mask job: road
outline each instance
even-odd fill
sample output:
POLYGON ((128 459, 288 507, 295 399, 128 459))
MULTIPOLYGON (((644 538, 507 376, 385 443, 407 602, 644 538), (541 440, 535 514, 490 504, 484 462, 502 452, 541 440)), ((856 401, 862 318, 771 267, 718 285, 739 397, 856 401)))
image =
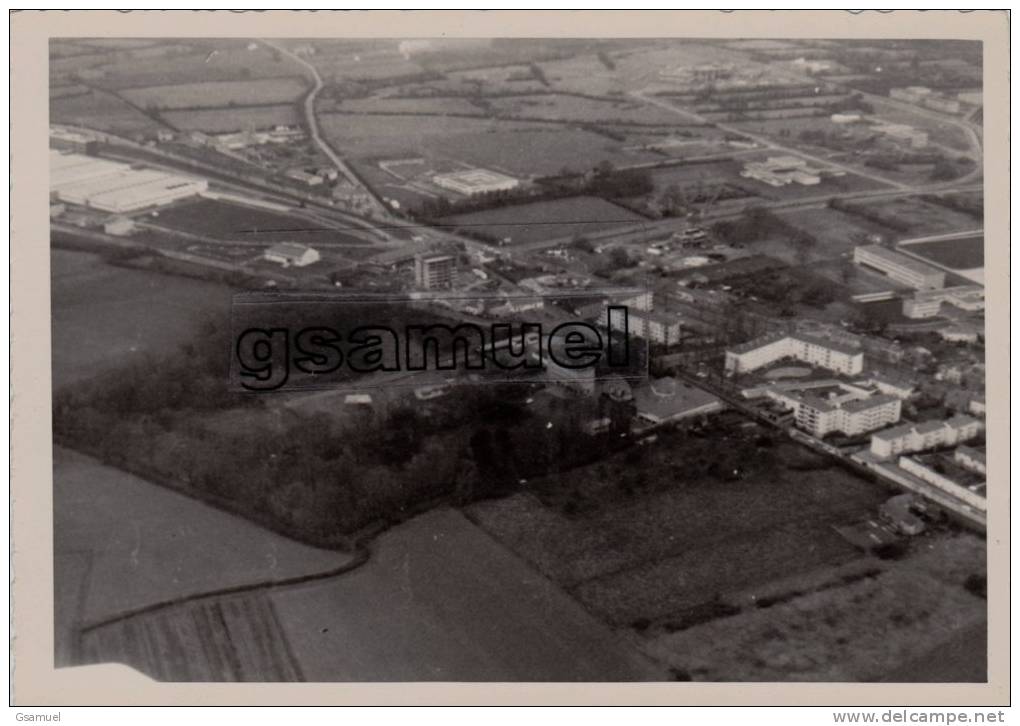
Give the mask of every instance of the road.
POLYGON ((347 179, 351 184, 363 189, 372 200, 377 209, 383 214, 385 218, 389 218, 389 211, 372 190, 365 186, 354 171, 333 149, 325 139, 321 136, 315 110, 315 104, 316 98, 324 85, 320 74, 315 66, 278 43, 261 38, 260 42, 287 57, 307 70, 313 79, 313 88, 305 97, 303 106, 309 135, 322 152, 347 179))

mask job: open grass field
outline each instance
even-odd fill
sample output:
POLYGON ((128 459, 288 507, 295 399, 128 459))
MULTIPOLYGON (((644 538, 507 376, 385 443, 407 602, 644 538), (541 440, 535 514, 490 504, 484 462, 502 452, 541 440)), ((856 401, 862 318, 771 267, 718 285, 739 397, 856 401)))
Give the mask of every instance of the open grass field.
POLYGON ((912 243, 902 248, 913 254, 920 256, 940 265, 956 270, 966 270, 984 267, 984 235, 979 235, 965 237, 912 243))
POLYGON ((563 170, 584 171, 605 160, 619 166, 661 160, 661 156, 641 149, 625 150, 625 144, 591 132, 536 122, 518 122, 479 118, 324 113, 319 115, 323 132, 337 149, 363 159, 423 155, 434 158, 457 160, 465 164, 497 170, 519 177, 556 175, 563 170))
POLYGON ((520 124, 507 123, 500 126, 495 134, 472 132, 451 134, 436 139, 432 145, 441 154, 478 166, 502 170, 516 176, 546 176, 558 174, 567 169, 577 172, 589 170, 603 161, 608 161, 617 167, 661 160, 661 156, 640 149, 630 150, 625 149, 626 144, 584 130, 559 128, 520 128, 520 124))
POLYGON ((344 99, 338 110, 350 113, 372 113, 419 114, 436 115, 451 114, 480 116, 486 116, 485 111, 465 98, 450 97, 434 98, 404 98, 370 97, 364 98, 344 99))
POLYGON ((164 227, 223 240, 255 244, 272 244, 284 241, 293 241, 308 245, 334 246, 345 244, 364 245, 364 240, 341 230, 328 228, 326 224, 302 216, 286 214, 217 200, 202 199, 162 210, 158 218, 152 221, 164 227))
POLYGON ((591 123, 628 123, 669 125, 677 122, 677 116, 669 111, 625 96, 611 102, 561 94, 545 94, 530 96, 517 96, 494 100, 492 105, 504 114, 529 118, 539 118, 563 121, 568 120, 591 123))
POLYGON ((137 132, 153 132, 161 127, 156 121, 117 97, 107 92, 93 90, 88 92, 52 98, 50 104, 50 118, 52 122, 81 126, 117 134, 129 134, 137 132))
MULTIPOLYGON (((884 489, 834 468, 789 471, 764 469, 736 480, 722 481, 698 474, 697 454, 662 441, 645 450, 642 468, 650 481, 674 483, 647 493, 639 493, 612 505, 570 515, 527 494, 472 505, 467 511, 480 525, 577 597, 588 609, 615 625, 626 626, 641 618, 655 619, 689 610, 720 596, 780 577, 846 562, 858 557, 858 552, 830 528, 831 524, 851 521, 873 510, 886 496, 884 489)), ((599 465, 576 470, 560 477, 565 489, 583 482, 590 498, 603 489, 611 490, 632 475, 619 456, 599 465)), ((785 446, 777 456, 792 464, 801 453, 785 446)))
POLYGON ((440 680, 497 681, 661 680, 666 676, 630 643, 599 622, 551 582, 454 510, 443 509, 424 514, 382 535, 373 544, 372 560, 355 571, 331 580, 278 591, 271 595, 284 632, 307 680, 351 681, 440 680))
POLYGON ((201 131, 207 133, 227 133, 251 129, 261 130, 271 128, 277 125, 295 125, 301 122, 301 117, 294 104, 284 104, 253 107, 235 108, 212 108, 208 109, 162 112, 162 117, 166 122, 183 131, 201 131))
POLYGON ((880 201, 867 202, 867 210, 898 223, 906 224, 909 231, 898 235, 924 236, 973 230, 980 224, 971 217, 961 212, 938 205, 929 203, 917 198, 903 197, 880 201))
POLYGON ((984 573, 984 543, 973 535, 945 536, 921 542, 916 551, 899 562, 881 563, 874 575, 849 582, 834 580, 826 587, 810 587, 801 595, 770 606, 751 607, 738 614, 672 633, 656 633, 648 637, 648 651, 696 680, 783 681, 864 681, 868 680, 978 682, 986 680, 986 650, 981 647, 986 620, 986 602, 967 592, 962 585, 969 574, 984 573), (940 657, 947 659, 939 663, 931 659, 940 657))
POLYGON ((234 81, 221 81, 152 86, 128 89, 122 92, 125 97, 142 107, 153 105, 163 109, 205 107, 222 107, 230 104, 245 105, 268 105, 293 101, 300 97, 307 89, 304 79, 300 77, 281 77, 281 78, 234 81))
MULTIPOLYGON (((132 661, 131 642, 136 647, 156 631, 160 618, 113 627, 81 652, 76 645, 75 630, 82 625, 170 599, 199 594, 217 589, 326 571, 349 562, 351 556, 300 545, 243 520, 72 451, 58 447, 54 449, 55 601, 57 617, 57 649, 65 664, 107 659, 132 661)), ((206 608, 184 613, 184 619, 205 615, 206 608)), ((180 624, 184 621, 174 615, 170 619, 180 624)))
POLYGON ((538 202, 448 217, 441 220, 444 225, 458 226, 486 234, 498 239, 511 238, 511 243, 530 243, 602 230, 612 226, 621 226, 643 221, 642 217, 602 199, 594 197, 575 197, 558 200, 538 202))
POLYGON ((52 367, 54 389, 118 368, 133 358, 147 354, 159 356, 172 352, 190 337, 202 320, 228 317, 232 290, 214 283, 111 266, 95 255, 53 248, 51 253, 52 367))

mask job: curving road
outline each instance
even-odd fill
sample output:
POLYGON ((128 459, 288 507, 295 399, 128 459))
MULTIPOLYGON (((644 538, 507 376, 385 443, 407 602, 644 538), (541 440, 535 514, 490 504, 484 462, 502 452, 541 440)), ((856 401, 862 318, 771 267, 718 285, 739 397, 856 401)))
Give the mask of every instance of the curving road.
POLYGON ((363 189, 368 195, 378 210, 388 217, 388 210, 376 197, 372 190, 365 188, 353 170, 333 149, 325 139, 321 136, 314 107, 316 98, 324 86, 321 76, 314 64, 310 63, 285 47, 269 40, 260 38, 260 42, 287 57, 307 70, 313 79, 313 87, 304 99, 303 108, 309 133, 312 139, 322 152, 347 179, 350 183, 363 189))

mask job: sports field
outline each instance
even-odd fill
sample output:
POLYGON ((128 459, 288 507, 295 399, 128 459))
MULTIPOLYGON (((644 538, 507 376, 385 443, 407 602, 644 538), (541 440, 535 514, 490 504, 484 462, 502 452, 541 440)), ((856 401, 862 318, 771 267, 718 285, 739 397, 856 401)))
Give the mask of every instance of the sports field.
POLYGON ((443 218, 440 223, 488 235, 499 240, 509 237, 514 244, 536 242, 604 230, 611 227, 628 225, 643 221, 643 217, 600 198, 592 197, 575 197, 563 199, 526 204, 443 218))

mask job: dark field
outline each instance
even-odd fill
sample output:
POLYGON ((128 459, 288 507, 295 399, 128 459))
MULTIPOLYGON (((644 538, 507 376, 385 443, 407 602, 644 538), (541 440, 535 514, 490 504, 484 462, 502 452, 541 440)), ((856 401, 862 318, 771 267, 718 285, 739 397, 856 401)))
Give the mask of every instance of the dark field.
POLYGON ((54 389, 122 366, 147 353, 159 357, 173 352, 192 335, 202 320, 227 318, 231 298, 231 289, 221 284, 112 266, 93 254, 55 249, 51 253, 51 294, 53 347, 52 373, 54 389))
POLYGON ((442 224, 462 227, 468 230, 489 235, 496 239, 511 238, 513 244, 536 242, 603 230, 610 227, 631 224, 644 220, 638 215, 602 199, 593 197, 576 197, 552 201, 539 202, 448 217, 441 220, 442 224))
MULTIPOLYGON (((684 613, 727 594, 765 584, 771 580, 846 562, 859 556, 857 551, 831 528, 831 524, 848 523, 872 511, 888 496, 882 488, 835 468, 804 470, 761 470, 734 482, 688 473, 694 468, 674 465, 689 458, 685 443, 677 450, 664 442, 649 448, 643 468, 651 481, 672 481, 663 489, 593 511, 569 515, 526 493, 471 506, 470 515, 495 536, 577 597, 586 607, 614 625, 629 625, 639 619, 655 619, 684 613)), ((560 475, 567 485, 576 478, 588 481, 589 493, 626 474, 608 471, 616 462, 560 475)), ((783 461, 799 456, 793 447, 782 447, 779 455, 783 461)))
POLYGON ((965 270, 982 267, 984 263, 984 239, 983 234, 953 239, 937 240, 916 243, 903 246, 903 250, 928 259, 937 264, 959 270, 965 270))
POLYGON ((365 241, 341 230, 327 228, 323 223, 305 218, 213 200, 205 199, 173 207, 160 212, 159 217, 152 221, 162 226, 192 234, 210 237, 222 240, 255 244, 271 244, 287 241, 313 246, 350 245, 364 245, 365 241))

